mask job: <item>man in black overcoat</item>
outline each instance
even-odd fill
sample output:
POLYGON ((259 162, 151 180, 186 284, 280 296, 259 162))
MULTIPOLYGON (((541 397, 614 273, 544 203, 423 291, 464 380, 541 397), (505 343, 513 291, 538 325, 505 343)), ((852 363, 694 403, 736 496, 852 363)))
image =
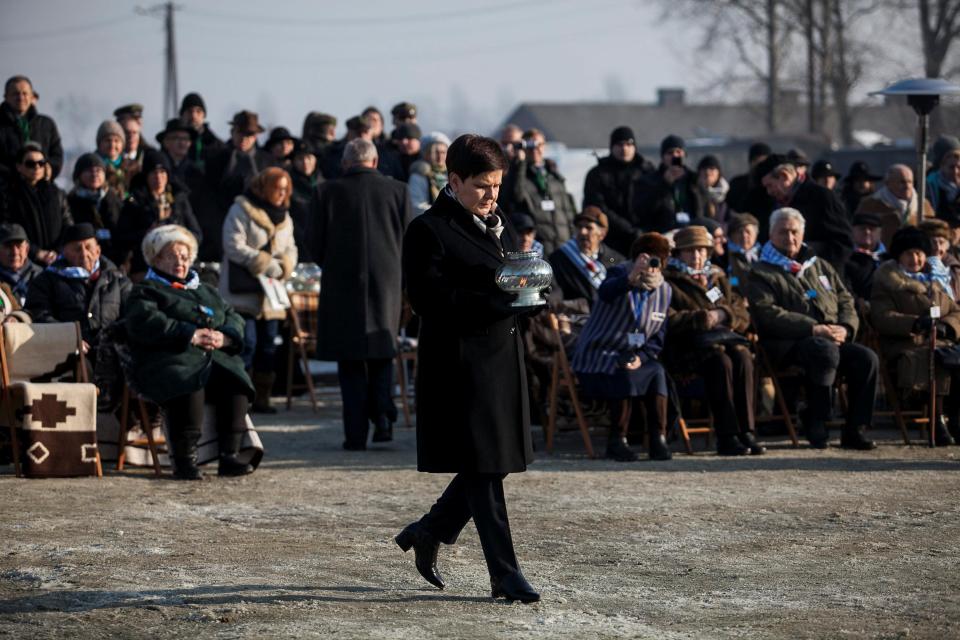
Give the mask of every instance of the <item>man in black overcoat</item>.
POLYGON ((412 210, 406 184, 381 175, 377 170, 378 153, 373 142, 359 138, 347 143, 343 157, 343 176, 325 184, 315 203, 311 252, 322 271, 318 315, 318 353, 322 360, 336 361, 343 401, 344 449, 361 451, 367 447, 368 421, 374 424, 373 442, 391 441, 396 412, 391 398, 392 360, 395 355, 402 303, 401 252, 404 231, 412 218, 412 210))
POLYGON ((507 161, 496 140, 470 134, 458 137, 447 150, 448 184, 431 208, 412 222, 404 239, 403 262, 408 297, 422 324, 418 349, 417 406, 418 469, 425 472, 457 474, 427 514, 403 530, 395 539, 403 551, 415 547, 417 568, 425 579, 442 590, 444 583, 435 566, 440 542, 452 545, 472 517, 477 528, 491 580, 492 596, 527 602, 539 601, 539 596, 523 577, 513 548, 502 483, 505 474, 524 471, 532 456, 525 372, 518 316, 524 310, 510 306, 515 297, 500 290, 495 283, 495 272, 504 262, 504 253, 518 250, 518 235, 495 204, 507 161))

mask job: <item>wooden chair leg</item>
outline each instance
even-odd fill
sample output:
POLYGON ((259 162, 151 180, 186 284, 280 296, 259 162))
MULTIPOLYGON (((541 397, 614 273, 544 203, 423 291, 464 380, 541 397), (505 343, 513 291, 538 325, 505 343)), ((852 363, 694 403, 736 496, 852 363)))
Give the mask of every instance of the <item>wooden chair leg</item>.
POLYGON ((151 454, 155 475, 159 477, 162 475, 157 448, 153 435, 153 428, 149 418, 149 414, 147 410, 146 404, 143 400, 138 398, 138 403, 141 423, 145 432, 148 443, 148 448, 151 454))
POLYGON ((122 396, 121 410, 120 429, 118 435, 118 453, 116 469, 122 472, 125 461, 125 452, 129 429, 129 414, 130 390, 125 383, 122 396))
POLYGON ((290 331, 291 335, 288 344, 286 375, 286 410, 289 411, 292 407, 293 382, 294 360, 295 356, 293 351, 295 345, 299 342, 297 338, 293 336, 293 330, 290 331))
POLYGON ((776 375, 772 375, 777 404, 780 410, 783 419, 785 423, 794 448, 799 448, 799 442, 793 421, 778 379, 776 375))
POLYGON ((559 373, 559 353, 554 354, 549 395, 549 403, 548 420, 546 432, 546 449, 547 453, 552 453, 554 434, 555 434, 558 399, 559 373))
POLYGON ((103 474, 102 463, 100 453, 98 448, 95 453, 96 474, 98 478, 102 478, 103 474))
POLYGON ((309 366, 309 361, 304 342, 301 340, 298 345, 298 349, 303 370, 304 377, 312 407, 314 413, 318 413, 318 403, 315 388, 309 366))
POLYGON ((587 424, 583 414, 576 389, 576 383, 564 353, 559 353, 554 357, 558 358, 564 374, 564 383, 570 397, 584 444, 588 457, 592 459, 595 455, 587 424))
POLYGON ((678 422, 682 438, 683 438, 687 454, 692 455, 694 454, 692 447, 691 439, 687 427, 686 422, 682 416, 678 416, 678 422))

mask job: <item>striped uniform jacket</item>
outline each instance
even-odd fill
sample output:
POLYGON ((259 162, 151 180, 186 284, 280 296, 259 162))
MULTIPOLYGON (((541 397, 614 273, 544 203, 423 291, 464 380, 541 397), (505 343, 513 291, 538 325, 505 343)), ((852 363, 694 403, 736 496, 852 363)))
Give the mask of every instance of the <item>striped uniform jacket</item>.
POLYGON ((667 320, 672 294, 671 286, 665 281, 656 290, 640 292, 630 286, 628 278, 632 263, 617 266, 610 270, 600 288, 589 319, 579 336, 571 363, 573 370, 578 373, 595 373, 612 374, 633 355, 638 355, 642 361, 657 360, 665 342, 667 320), (643 346, 631 346, 628 335, 635 331, 642 335, 643 346))

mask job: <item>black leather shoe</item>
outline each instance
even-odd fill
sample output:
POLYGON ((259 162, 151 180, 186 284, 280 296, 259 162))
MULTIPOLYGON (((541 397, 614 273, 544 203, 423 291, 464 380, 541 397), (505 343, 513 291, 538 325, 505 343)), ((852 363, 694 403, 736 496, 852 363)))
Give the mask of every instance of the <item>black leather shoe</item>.
POLYGON ((203 480, 203 473, 197 465, 196 457, 187 457, 185 458, 172 458, 173 473, 172 476, 175 480, 203 480))
POLYGON ((657 460, 659 461, 672 459, 672 454, 664 436, 661 433, 656 435, 651 435, 650 440, 649 458, 652 460, 657 460))
POLYGON ((228 477, 240 476, 253 473, 254 469, 252 465, 242 462, 237 459, 237 454, 221 454, 218 467, 218 475, 228 477))
POLYGON ((750 455, 761 455, 766 453, 766 448, 759 443, 752 432, 739 433, 739 439, 742 444, 749 449, 750 455))
POLYGON ((345 441, 342 446, 344 450, 349 451, 366 451, 366 445, 362 443, 358 444, 347 442, 345 441))
POLYGON ((867 438, 864 434, 865 427, 861 426, 853 429, 845 429, 841 437, 841 448, 866 451, 877 448, 875 442, 867 438))
POLYGON ((419 573, 431 584, 442 590, 445 584, 437 568, 437 562, 439 546, 439 542, 421 526, 419 522, 414 522, 406 527, 402 532, 395 537, 396 542, 405 553, 413 546, 415 553, 415 565, 419 573))
POLYGON ((608 439, 605 457, 621 462, 630 462, 638 460, 638 455, 627 445, 627 439, 618 435, 608 439))
POLYGON ((523 603, 532 603, 540 601, 540 594, 536 592, 521 573, 517 572, 505 576, 499 579, 491 579, 492 594, 492 598, 505 598, 510 601, 519 601, 523 603))
POLYGON ((806 436, 810 444, 811 448, 818 449, 825 449, 828 447, 829 433, 824 420, 808 420, 805 426, 806 436))
POLYGON ((948 429, 945 419, 942 416, 937 419, 935 429, 935 443, 937 447, 946 446, 952 446, 956 444, 956 441, 948 429))
POLYGON ((721 456, 740 456, 749 454, 749 450, 736 436, 730 435, 718 436, 717 447, 717 453, 721 456))
POLYGON ((393 440, 393 426, 388 422, 384 424, 376 426, 372 435, 372 442, 376 443, 385 442, 389 442, 393 440))

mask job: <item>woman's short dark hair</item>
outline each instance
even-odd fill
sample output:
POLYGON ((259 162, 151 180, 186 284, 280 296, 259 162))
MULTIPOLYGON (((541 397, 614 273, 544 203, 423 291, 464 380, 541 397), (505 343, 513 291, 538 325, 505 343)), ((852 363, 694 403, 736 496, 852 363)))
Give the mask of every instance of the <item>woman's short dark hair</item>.
POLYGON ((446 165, 449 173, 454 173, 464 180, 476 175, 498 170, 505 171, 508 166, 508 162, 498 142, 491 138, 473 134, 464 134, 455 139, 449 147, 447 152, 446 165))
POLYGON ((29 141, 19 148, 15 155, 15 164, 21 164, 24 160, 25 156, 29 153, 34 152, 39 153, 46 158, 46 156, 41 145, 37 142, 33 141, 29 141))

